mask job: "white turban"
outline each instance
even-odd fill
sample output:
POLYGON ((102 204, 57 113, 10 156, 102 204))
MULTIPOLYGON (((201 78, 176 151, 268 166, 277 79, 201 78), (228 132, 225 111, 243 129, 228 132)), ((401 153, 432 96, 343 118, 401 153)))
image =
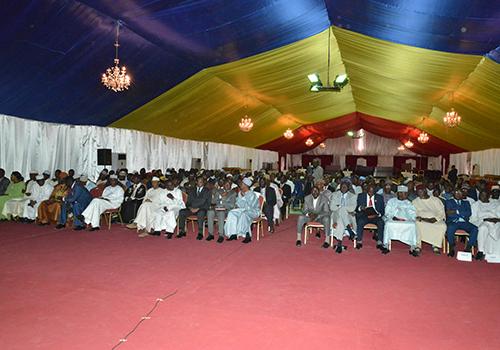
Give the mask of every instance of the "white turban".
POLYGON ((403 185, 397 187, 397 192, 408 192, 408 187, 403 185))
POLYGON ((242 181, 243 183, 249 187, 252 186, 252 180, 248 178, 244 178, 242 181))

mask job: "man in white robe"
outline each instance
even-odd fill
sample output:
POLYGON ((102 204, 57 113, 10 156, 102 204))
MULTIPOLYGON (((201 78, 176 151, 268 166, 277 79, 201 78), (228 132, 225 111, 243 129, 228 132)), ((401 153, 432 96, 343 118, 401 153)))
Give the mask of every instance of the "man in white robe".
POLYGON ((101 197, 93 199, 83 212, 78 218, 83 222, 91 226, 91 231, 99 230, 100 224, 100 217, 106 210, 113 209, 118 209, 124 200, 124 191, 122 187, 118 185, 117 175, 111 175, 109 178, 110 185, 105 188, 101 197))
POLYGON ((179 188, 175 188, 173 183, 171 180, 167 180, 166 185, 164 192, 164 196, 162 202, 162 206, 163 212, 156 217, 156 221, 153 225, 155 232, 165 230, 165 236, 167 239, 171 239, 173 235, 175 229, 177 225, 177 219, 180 210, 185 208, 185 204, 183 198, 182 192, 179 188))
POLYGON ((281 219, 281 208, 284 204, 282 197, 282 193, 281 190, 278 185, 275 181, 275 175, 271 173, 269 180, 269 186, 273 188, 275 190, 276 196, 276 205, 274 205, 273 212, 273 218, 277 225, 279 226, 281 219))
POLYGON ((253 181, 248 178, 244 178, 240 185, 240 190, 236 202, 236 208, 229 211, 226 222, 224 226, 224 233, 229 241, 231 240, 235 240, 239 237, 245 237, 242 243, 247 243, 251 242, 251 226, 253 221, 261 215, 261 209, 259 201, 259 197, 254 191, 250 190, 253 181))
POLYGON ((37 183, 32 188, 32 192, 29 198, 29 200, 24 203, 23 213, 22 213, 21 217, 29 222, 33 222, 37 217, 38 207, 42 201, 48 200, 53 190, 53 186, 48 182, 44 176, 38 175, 36 178, 37 183))
POLYGON ((392 240, 398 240, 410 246, 410 254, 414 256, 418 256, 418 251, 416 251, 417 241, 417 236, 415 220, 416 220, 416 211, 414 206, 407 198, 408 190, 407 186, 398 186, 397 197, 389 200, 385 208, 385 214, 384 218, 385 222, 384 231, 384 237, 383 242, 384 246, 381 250, 383 254, 389 253, 389 242, 392 240))
POLYGON ((482 191, 479 195, 479 200, 472 205, 472 215, 470 219, 471 223, 478 227, 478 236, 477 240, 478 246, 478 251, 476 255, 476 260, 482 260, 485 256, 492 255, 500 256, 500 204, 490 200, 488 192, 482 191))
MULTIPOLYGON (((140 237, 146 237, 153 231, 162 231, 156 227, 159 223, 158 216, 162 216, 164 212, 163 208, 166 200, 166 194, 165 189, 159 187, 160 183, 160 179, 156 176, 152 178, 151 183, 152 187, 148 189, 141 205, 138 210, 138 212, 133 224, 127 226, 127 228, 133 229, 137 228, 140 237)), ((156 233, 152 234, 156 236, 156 233)))
POLYGON ((432 245, 434 253, 439 254, 442 247, 442 243, 446 233, 445 211, 443 202, 438 198, 434 196, 429 196, 424 186, 419 186, 417 189, 417 197, 412 203, 416 209, 417 245, 418 252, 420 252, 422 244, 422 241, 432 245))
POLYGON ((343 181, 340 185, 340 190, 333 193, 330 198, 331 223, 332 227, 331 232, 337 241, 336 250, 337 253, 342 253, 343 247, 342 243, 344 235, 348 235, 352 239, 354 238, 356 229, 356 223, 355 212, 357 204, 357 195, 349 191, 351 186, 349 182, 343 181))

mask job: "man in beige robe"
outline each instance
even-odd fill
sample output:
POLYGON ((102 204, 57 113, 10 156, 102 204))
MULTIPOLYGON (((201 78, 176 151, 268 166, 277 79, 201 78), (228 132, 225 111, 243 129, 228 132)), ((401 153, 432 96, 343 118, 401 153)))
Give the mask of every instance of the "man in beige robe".
POLYGON ((417 245, 420 251, 422 245, 422 241, 431 244, 435 253, 439 254, 446 231, 445 214, 444 206, 442 202, 439 198, 429 195, 423 186, 419 186, 417 189, 417 198, 412 202, 416 210, 417 220, 416 218, 417 234, 417 245))

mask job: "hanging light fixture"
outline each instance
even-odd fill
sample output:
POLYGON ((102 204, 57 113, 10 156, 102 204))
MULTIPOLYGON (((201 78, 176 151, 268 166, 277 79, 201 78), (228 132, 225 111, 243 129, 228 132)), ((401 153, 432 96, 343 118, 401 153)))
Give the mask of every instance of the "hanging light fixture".
MULTIPOLYGON (((449 110, 443 118, 443 121, 446 127, 453 128, 457 126, 461 123, 461 117, 454 109, 452 107, 450 112, 449 110)), ((451 105, 453 105, 454 101, 454 94, 453 91, 450 92, 451 96, 450 101, 451 99, 451 105)))
POLYGON ((457 126, 461 123, 461 116, 453 109, 455 108, 451 108, 451 111, 447 112, 445 117, 443 117, 443 121, 446 126, 450 128, 453 128, 457 126))
POLYGON ((405 146, 404 145, 400 145, 397 149, 400 151, 404 151, 405 150, 405 146))
POLYGON ((311 138, 308 138, 305 142, 306 146, 310 147, 311 146, 315 143, 314 142, 311 138))
POLYGON ((245 116, 241 118, 239 125, 240 130, 244 132, 250 132, 254 125, 252 119, 249 117, 247 112, 246 112, 248 108, 247 101, 248 103, 248 97, 249 96, 245 95, 245 116))
POLYGON ((326 148, 326 144, 324 143, 320 143, 319 146, 321 149, 325 149, 326 148))
POLYGON ((408 148, 412 148, 414 144, 411 140, 408 139, 404 144, 405 147, 408 148))
POLYGON ((427 133, 423 131, 421 131, 419 135, 417 140, 419 141, 417 142, 424 144, 428 142, 429 141, 429 137, 427 133))
POLYGON ((283 134, 286 139, 291 139, 295 136, 294 135, 293 131, 289 128, 283 133, 285 134, 283 134))
POLYGON ((127 73, 126 66, 119 66, 118 48, 119 46, 119 34, 120 22, 117 22, 116 31, 115 49, 115 53, 114 66, 106 69, 106 72, 102 74, 101 81, 107 88, 115 92, 119 92, 125 90, 129 88, 131 82, 131 78, 127 73))
POLYGON ((245 117, 241 118, 239 125, 240 130, 244 132, 248 132, 253 128, 253 124, 252 119, 245 115, 245 117))

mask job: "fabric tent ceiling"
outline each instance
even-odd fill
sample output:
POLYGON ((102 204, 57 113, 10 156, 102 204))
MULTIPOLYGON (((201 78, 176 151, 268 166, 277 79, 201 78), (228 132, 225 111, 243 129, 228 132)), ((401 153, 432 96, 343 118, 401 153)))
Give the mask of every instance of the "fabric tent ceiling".
MULTIPOLYGON (((273 144, 287 127, 300 131, 305 125, 332 121, 340 117, 352 118, 353 125, 369 118, 379 127, 386 122, 417 127, 430 133, 441 145, 440 152, 447 153, 459 150, 475 150, 500 146, 494 131, 499 129, 500 70, 499 65, 500 3, 487 0, 445 0, 441 1, 375 0, 200 0, 196 1, 102 0, 50 0, 33 1, 22 0, 2 5, 0 72, 0 112, 39 120, 77 124, 113 125, 179 137, 230 143, 254 147, 273 144), (112 61, 114 24, 120 19, 122 28, 120 56, 133 76, 133 87, 120 95, 106 90, 99 83, 100 74, 112 61), (347 72, 351 79, 351 84, 338 94, 311 94, 305 74, 316 72, 326 79, 327 30, 333 24, 333 73, 347 72), (459 129, 445 129, 440 121, 443 115, 453 105, 465 120, 459 129), (248 134, 241 133, 236 127, 238 121, 246 113, 255 120, 254 130, 248 134)), ((280 146, 278 150, 300 152, 306 149, 295 141, 280 146)), ((435 153, 435 148, 423 146, 418 150, 423 153, 435 153)), ((313 135, 318 139, 328 137, 324 128, 313 135)))

